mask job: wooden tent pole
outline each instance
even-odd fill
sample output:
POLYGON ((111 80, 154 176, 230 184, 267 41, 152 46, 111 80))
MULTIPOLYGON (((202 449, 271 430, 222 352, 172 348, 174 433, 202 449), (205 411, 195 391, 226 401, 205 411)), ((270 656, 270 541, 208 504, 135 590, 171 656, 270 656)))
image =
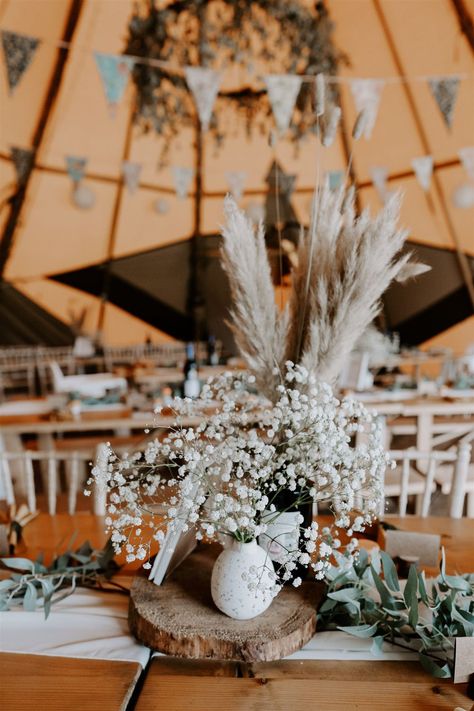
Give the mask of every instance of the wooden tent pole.
MULTIPOLYGON (((469 262, 462 248, 447 207, 445 201, 441 183, 435 171, 433 171, 432 181, 438 196, 441 209, 449 232, 455 248, 462 277, 474 310, 474 284, 469 262)), ((373 0, 375 8, 395 64, 400 75, 406 75, 403 67, 392 35, 384 14, 379 0, 373 0)), ((403 82, 402 87, 406 95, 407 100, 411 109, 420 140, 427 155, 431 154, 430 145, 421 120, 410 86, 408 82, 403 82)))
MULTIPOLYGON (((50 81, 42 109, 33 135, 32 142, 33 159, 29 169, 24 179, 9 200, 10 210, 0 241, 0 280, 2 279, 15 239, 16 229, 20 219, 30 179, 34 166, 37 154, 41 146, 49 118, 56 102, 66 64, 70 54, 69 47, 59 47, 55 66, 50 81)), ((75 32, 83 5, 83 0, 71 0, 70 8, 62 37, 62 41, 67 44, 71 43, 75 32)))
POLYGON ((461 31, 466 37, 471 48, 474 52, 474 24, 473 19, 465 4, 464 0, 451 0, 458 19, 461 31))
MULTIPOLYGON (((195 177, 194 200, 194 214, 193 233, 191 241, 190 260, 190 272, 188 302, 188 309, 192 326, 192 337, 196 343, 201 340, 202 334, 203 301, 199 281, 199 269, 201 260, 202 216, 203 181, 203 169, 204 137, 200 119, 197 114, 196 118, 195 145, 195 177)), ((203 31, 203 23, 205 8, 201 5, 197 13, 197 19, 199 24, 198 33, 198 64, 202 65, 203 56, 202 47, 204 42, 203 31)))

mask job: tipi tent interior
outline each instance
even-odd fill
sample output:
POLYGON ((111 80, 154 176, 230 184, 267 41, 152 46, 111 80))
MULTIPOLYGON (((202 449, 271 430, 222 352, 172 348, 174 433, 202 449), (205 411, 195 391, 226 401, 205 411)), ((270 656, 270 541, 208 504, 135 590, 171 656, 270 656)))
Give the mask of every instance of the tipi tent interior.
MULTIPOLYGON (((192 178, 185 197, 177 197, 173 176, 174 167, 195 169, 197 159, 194 130, 177 126, 164 166, 159 164, 164 139, 133 121, 135 85, 129 81, 121 102, 110 110, 93 52, 121 54, 134 4, 125 0, 60 2, 44 0, 40 3, 4 0, 1 5, 1 28, 41 40, 16 89, 10 93, 6 71, 1 75, 2 119, 0 164, 2 173, 2 280, 66 326, 71 313, 87 306, 86 329, 91 332, 101 329, 105 342, 119 343, 192 337, 189 286, 195 267, 190 241, 195 232, 196 178, 192 178), (88 209, 74 204, 65 156, 83 157, 87 160, 81 186, 93 203, 88 209), (34 165, 22 184, 15 168, 11 147, 34 150, 34 165), (123 160, 140 166, 136 188, 128 190, 122 170, 123 160)), ((348 57, 339 67, 339 87, 342 121, 334 144, 324 149, 313 135, 306 135, 298 145, 284 137, 269 145, 272 117, 268 115, 268 130, 246 133, 246 125, 230 104, 218 98, 215 109, 225 127, 225 137, 217 149, 213 135, 203 135, 199 225, 201 265, 198 279, 205 303, 204 328, 224 337, 229 295, 217 264, 223 198, 228 190, 228 173, 246 173, 240 205, 262 212, 271 192, 270 167, 276 161, 282 175, 296 175, 289 202, 298 224, 307 225, 313 188, 327 173, 347 172, 358 189, 358 205, 376 210, 381 206, 380 188, 373 184, 381 170, 386 191, 403 191, 402 221, 409 231, 409 245, 417 257, 433 267, 431 273, 404 287, 396 286, 385 297, 384 324, 399 333, 407 345, 436 344, 463 347, 472 336, 472 276, 474 249, 472 186, 458 152, 473 142, 474 93, 472 31, 463 32, 463 16, 449 0, 414 0, 408 4, 391 0, 332 0, 325 5, 334 23, 334 45, 348 57), (350 134, 357 115, 350 80, 362 77, 384 80, 377 115, 371 138, 355 141, 350 134), (459 77, 450 127, 433 97, 429 77, 459 77), (434 169, 427 190, 420 186, 412 160, 431 155, 434 169), (461 199, 464 188, 469 206, 459 207, 461 199)), ((228 72, 227 85, 235 84, 235 76, 228 72)), ((18 343, 31 341, 18 332, 18 343)), ((249 76, 238 78, 243 87, 249 76)))

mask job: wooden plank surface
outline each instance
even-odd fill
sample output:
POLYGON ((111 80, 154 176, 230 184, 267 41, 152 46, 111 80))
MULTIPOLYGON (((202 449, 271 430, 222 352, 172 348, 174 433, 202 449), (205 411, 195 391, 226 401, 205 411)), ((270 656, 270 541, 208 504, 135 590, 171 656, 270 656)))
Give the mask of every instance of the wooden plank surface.
POLYGON ((277 662, 255 665, 242 672, 248 675, 243 678, 192 676, 183 676, 173 671, 173 660, 169 661, 164 674, 158 658, 153 660, 137 703, 136 711, 222 711, 226 709, 237 711, 377 711, 451 711, 458 706, 468 710, 472 704, 465 694, 465 686, 433 679, 414 664, 399 662, 277 662))
MULTIPOLYGON (((63 548, 72 534, 76 533, 76 541, 78 545, 88 538, 94 546, 103 546, 106 540, 103 519, 82 511, 74 515, 63 513, 52 516, 43 512, 24 529, 24 544, 18 548, 17 555, 34 557, 43 550, 47 555, 63 548)), ((449 573, 462 572, 474 572, 474 519, 465 518, 456 520, 445 517, 432 517, 422 518, 415 516, 398 517, 394 516, 386 516, 386 520, 402 530, 441 534, 441 544, 445 547, 447 556, 447 569, 449 573)), ((326 516, 319 516, 317 521, 326 526, 332 518, 326 516)))
POLYGON ((127 705, 141 672, 140 664, 129 662, 55 657, 49 656, 2 653, 0 657, 0 705, 3 711, 84 711, 125 711, 127 705))

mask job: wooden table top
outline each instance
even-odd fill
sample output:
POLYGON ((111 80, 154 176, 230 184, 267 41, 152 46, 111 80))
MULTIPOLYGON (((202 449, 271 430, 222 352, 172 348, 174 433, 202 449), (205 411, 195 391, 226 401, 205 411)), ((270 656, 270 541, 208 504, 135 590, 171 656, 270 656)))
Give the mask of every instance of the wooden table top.
POLYGON ((20 654, 2 653, 0 657, 0 688, 1 706, 3 711, 31 711, 31 709, 54 711, 125 711, 141 672, 141 666, 134 662, 115 661, 20 654))
POLYGON ((393 662, 285 661, 245 665, 183 661, 175 658, 157 657, 152 660, 137 702, 136 711, 183 711, 189 709, 193 711, 337 711, 364 711, 452 711, 458 706, 467 710, 472 704, 465 694, 466 686, 432 678, 416 664, 405 662, 393 662))
MULTIPOLYGON (((235 663, 182 660, 170 657, 155 657, 144 675, 144 684, 136 694, 136 711, 222 711, 228 709, 235 711, 344 711, 351 709, 378 711, 417 711, 471 709, 472 703, 466 695, 466 685, 435 679, 424 672, 418 664, 410 662, 368 661, 283 661, 248 665, 235 663)), ((52 711, 77 711, 86 707, 92 711, 120 711, 125 708, 141 670, 135 663, 12 654, 1 654, 0 659, 0 686, 2 690, 2 708, 6 711, 29 711, 32 705, 52 711)), ((96 546, 103 545, 105 538, 102 519, 84 511, 73 516, 40 514, 24 531, 25 547, 18 555, 36 556, 42 549, 49 557, 56 550, 63 549, 73 532, 77 531, 77 545, 87 538, 96 546)), ((441 517, 420 518, 408 516, 404 518, 386 517, 389 521, 401 529, 440 533, 447 552, 448 572, 474 571, 474 519, 453 520, 441 517)))
MULTIPOLYGON (((56 552, 64 549, 73 533, 77 533, 75 543, 78 547, 87 538, 93 546, 102 547, 106 540, 103 518, 91 515, 88 511, 81 511, 73 515, 62 513, 52 516, 41 512, 38 517, 28 524, 23 533, 24 545, 17 551, 17 555, 35 557, 43 551, 47 559, 56 552)), ((445 547, 447 558, 447 572, 452 573, 474 572, 474 519, 451 519, 447 517, 432 517, 423 518, 415 516, 398 517, 387 515, 386 520, 401 530, 441 534, 441 545, 445 547)), ((318 520, 325 526, 332 520, 329 516, 319 516, 318 520)))

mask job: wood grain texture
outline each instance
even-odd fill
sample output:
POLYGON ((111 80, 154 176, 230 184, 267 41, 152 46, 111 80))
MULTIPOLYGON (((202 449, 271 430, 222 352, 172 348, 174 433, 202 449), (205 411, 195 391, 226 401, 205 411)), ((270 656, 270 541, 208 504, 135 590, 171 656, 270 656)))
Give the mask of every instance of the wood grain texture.
POLYGON ((220 551, 219 547, 206 545, 200 547, 190 555, 162 586, 158 586, 142 577, 136 577, 131 590, 129 617, 130 629, 144 645, 163 653, 182 657, 248 661, 281 659, 299 649, 311 639, 316 628, 316 607, 323 591, 322 586, 312 582, 305 583, 299 588, 285 587, 264 613, 250 620, 234 620, 222 614, 213 604, 210 591, 210 580, 214 561, 220 551))
POLYGON ((222 678, 184 677, 172 674, 166 676, 156 672, 156 658, 152 663, 136 707, 136 711, 189 711, 225 711, 374 711, 451 711, 458 706, 468 710, 473 703, 464 695, 465 687, 434 679, 412 664, 393 662, 372 663, 368 662, 276 662, 260 667, 266 674, 258 674, 259 665, 251 665, 256 672, 255 678, 222 678), (297 666, 307 670, 307 676, 297 676, 297 666), (281 668, 286 669, 286 673, 279 673, 281 668))
POLYGON ((129 662, 55 657, 50 656, 2 653, 0 657, 0 705, 3 711, 82 711, 125 711, 127 705, 141 672, 140 664, 129 662))

